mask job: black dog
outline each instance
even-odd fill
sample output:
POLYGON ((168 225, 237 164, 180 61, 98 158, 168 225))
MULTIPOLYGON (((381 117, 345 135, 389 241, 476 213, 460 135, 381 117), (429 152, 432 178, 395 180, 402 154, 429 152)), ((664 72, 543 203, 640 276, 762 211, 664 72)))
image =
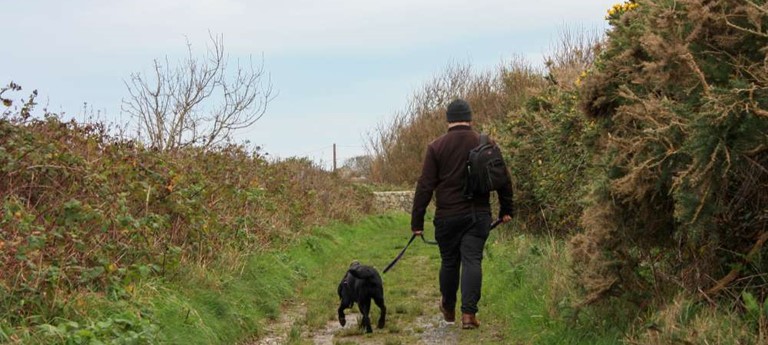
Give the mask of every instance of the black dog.
POLYGON ((379 274, 373 267, 362 265, 355 260, 350 266, 338 288, 338 294, 341 300, 338 310, 339 321, 342 327, 346 324, 344 309, 352 308, 355 302, 357 302, 362 316, 362 323, 360 327, 365 327, 367 333, 372 333, 371 323, 369 315, 372 298, 381 311, 377 326, 379 328, 383 328, 385 324, 386 307, 384 303, 383 282, 379 274))

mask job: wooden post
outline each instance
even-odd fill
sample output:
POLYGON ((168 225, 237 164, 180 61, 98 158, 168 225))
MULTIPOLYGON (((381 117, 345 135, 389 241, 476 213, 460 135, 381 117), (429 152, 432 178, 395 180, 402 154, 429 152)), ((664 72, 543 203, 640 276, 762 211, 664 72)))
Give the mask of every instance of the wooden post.
POLYGON ((335 172, 337 168, 337 158, 336 145, 334 142, 333 147, 333 172, 335 172))

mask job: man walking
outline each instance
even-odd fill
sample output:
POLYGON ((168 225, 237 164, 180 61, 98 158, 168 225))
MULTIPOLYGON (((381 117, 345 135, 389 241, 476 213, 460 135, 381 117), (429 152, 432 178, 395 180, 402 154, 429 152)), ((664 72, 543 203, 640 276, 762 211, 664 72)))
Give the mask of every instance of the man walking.
MULTIPOLYGON (((476 315, 481 294, 482 272, 481 268, 483 249, 490 231, 491 213, 489 200, 490 193, 476 195, 470 199, 464 197, 464 184, 466 165, 469 152, 480 143, 480 134, 471 128, 472 114, 469 104, 461 99, 456 99, 448 105, 446 113, 448 125, 448 132, 430 143, 427 148, 422 170, 417 185, 412 208, 411 225, 413 234, 422 236, 425 214, 434 192, 436 203, 436 210, 434 219, 435 235, 441 253, 441 266, 439 274, 439 282, 442 298, 440 309, 446 322, 454 322, 458 288, 461 286, 462 329, 473 329, 479 326, 476 315)), ((499 218, 505 223, 511 220, 512 210, 512 187, 507 173, 507 184, 497 191, 500 205, 499 218)))

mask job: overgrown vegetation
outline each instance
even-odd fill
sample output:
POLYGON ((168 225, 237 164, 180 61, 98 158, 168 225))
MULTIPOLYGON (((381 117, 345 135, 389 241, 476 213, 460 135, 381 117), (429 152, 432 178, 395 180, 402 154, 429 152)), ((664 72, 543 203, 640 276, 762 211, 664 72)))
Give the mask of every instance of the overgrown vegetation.
POLYGON ((726 288, 737 293, 743 288, 758 292, 761 300, 765 297, 765 274, 768 262, 759 253, 768 235, 768 199, 764 191, 768 189, 768 74, 765 68, 767 36, 760 31, 768 18, 765 2, 743 1, 691 1, 636 1, 617 8, 608 16, 612 27, 606 47, 584 80, 582 103, 587 115, 605 124, 595 150, 601 157, 591 183, 590 205, 582 217, 586 232, 574 241, 579 260, 594 267, 585 286, 597 294, 622 291, 660 289, 679 286, 712 298, 726 288))
MULTIPOLYGON (((587 316, 611 318, 619 308, 624 314, 637 316, 624 339, 633 343, 708 342, 742 344, 764 343, 766 337, 766 264, 763 247, 766 240, 768 173, 768 74, 766 70, 768 5, 765 1, 641 0, 617 4, 607 12, 610 28, 603 40, 566 32, 547 62, 544 70, 527 73, 523 81, 507 82, 507 87, 485 88, 481 97, 451 87, 455 82, 426 87, 412 102, 443 93, 469 99, 473 107, 482 107, 485 99, 511 99, 508 93, 525 95, 520 102, 503 102, 501 115, 490 120, 481 115, 476 126, 491 133, 504 146, 515 181, 516 215, 522 230, 559 236, 567 241, 573 295, 552 301, 554 305, 569 304, 561 313, 573 312, 577 321, 587 316)), ((410 145, 406 155, 398 145, 385 146, 387 160, 421 166, 411 158, 422 151, 426 143, 444 132, 443 103, 434 102, 391 130, 386 136, 410 145)), ((402 181, 382 175, 383 181, 411 185, 418 170, 402 181)), ((489 80, 508 80, 509 74, 501 72, 485 77, 489 80)), ((524 64, 507 68, 506 72, 525 69, 524 64)))
MULTIPOLYGON (((768 296, 764 244, 768 237, 768 49, 768 3, 764 0, 629 0, 608 10, 610 28, 604 38, 566 31, 540 71, 517 59, 493 71, 475 73, 469 66, 453 65, 414 94, 406 108, 370 138, 371 161, 354 163, 379 185, 410 187, 416 180, 426 144, 445 131, 444 108, 455 96, 472 103, 476 125, 504 147, 515 184, 517 235, 499 231, 488 251, 489 274, 485 300, 494 300, 487 310, 530 343, 581 342, 763 344, 768 338, 768 296)), ((279 306, 271 298, 247 301, 259 306, 248 312, 233 306, 256 286, 262 296, 286 296, 299 279, 317 279, 323 290, 302 292, 314 304, 307 311, 305 325, 317 328, 334 316, 330 304, 335 281, 320 277, 338 274, 317 262, 345 265, 352 254, 331 250, 354 238, 319 232, 309 235, 306 229, 333 219, 346 221, 369 208, 368 189, 352 185, 300 159, 269 163, 259 152, 230 144, 205 150, 192 146, 163 153, 110 135, 104 125, 63 122, 54 114, 32 117, 36 93, 15 109, 6 93, 20 91, 16 84, 0 90, 4 111, 0 123, 0 281, 0 341, 84 343, 95 340, 123 343, 185 342, 194 336, 215 343, 235 340, 245 332, 259 333, 257 318, 276 315, 279 306), (293 240, 307 250, 291 261, 282 253, 271 250, 293 240), (259 252, 284 268, 273 272, 251 254, 259 252), (217 321, 237 325, 222 334, 217 321), (158 320, 175 334, 169 338, 158 326, 158 320), (262 273, 276 280, 264 282, 254 277, 262 273)), ((425 313, 423 306, 393 302, 393 315, 413 321, 425 313)), ((396 277, 392 299, 438 299, 436 295, 422 296, 396 277)), ((369 229, 368 239, 395 247, 393 239, 369 229)), ((403 323, 391 323, 392 343, 399 341, 403 323)), ((383 254, 376 252, 366 258, 380 262, 383 254)), ((438 261, 433 252, 418 260, 438 261)))
POLYGON ((165 152, 144 147, 142 143, 110 136, 105 125, 64 122, 55 114, 44 112, 41 117, 33 116, 36 92, 15 108, 8 93, 20 91, 20 86, 12 84, 0 92, 5 108, 0 122, 0 253, 0 340, 15 341, 26 332, 42 329, 57 329, 68 334, 93 333, 95 339, 154 333, 138 316, 100 321, 91 325, 68 320, 83 315, 83 296, 94 296, 114 301, 132 298, 138 283, 149 277, 161 277, 171 282, 184 278, 178 274, 193 267, 205 267, 228 253, 249 253, 280 245, 304 234, 306 229, 333 220, 351 220, 353 216, 368 210, 370 201, 368 189, 354 186, 302 159, 269 162, 257 151, 249 151, 244 146, 228 145, 206 150, 194 147, 165 152))

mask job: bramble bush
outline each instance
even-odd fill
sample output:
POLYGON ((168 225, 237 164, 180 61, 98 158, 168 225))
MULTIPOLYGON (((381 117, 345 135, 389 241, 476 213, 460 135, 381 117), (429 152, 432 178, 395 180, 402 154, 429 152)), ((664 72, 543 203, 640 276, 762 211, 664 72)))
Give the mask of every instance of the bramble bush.
POLYGON ((137 281, 150 276, 172 279, 190 263, 203 264, 214 260, 224 251, 250 252, 280 245, 298 236, 311 227, 333 220, 347 221, 370 208, 369 190, 353 185, 301 158, 270 162, 258 150, 250 151, 239 145, 225 145, 206 150, 192 147, 164 153, 139 142, 113 137, 106 126, 98 123, 82 124, 74 121, 64 122, 56 115, 46 111, 40 119, 33 116, 36 92, 16 108, 5 93, 20 91, 19 85, 11 85, 0 92, 5 107, 0 124, 0 268, 0 324, 30 326, 52 323, 66 311, 78 308, 71 297, 79 293, 97 293, 113 299, 129 298, 137 281))

